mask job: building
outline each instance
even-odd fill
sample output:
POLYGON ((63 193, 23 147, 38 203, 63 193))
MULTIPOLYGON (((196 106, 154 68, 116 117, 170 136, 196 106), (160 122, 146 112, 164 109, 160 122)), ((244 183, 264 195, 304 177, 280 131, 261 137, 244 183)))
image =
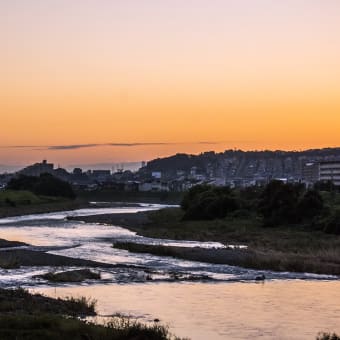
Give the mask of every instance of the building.
POLYGON ((151 192, 156 192, 169 191, 169 188, 168 183, 159 181, 160 180, 155 180, 151 181, 147 181, 142 183, 139 183, 139 191, 144 192, 153 191, 151 192))
POLYGON ((320 174, 319 173, 320 164, 316 162, 307 162, 309 163, 304 163, 302 166, 302 181, 308 186, 310 186, 317 182, 319 179, 320 174))
POLYGON ((322 181, 329 181, 333 182, 334 185, 339 186, 340 186, 340 161, 325 161, 319 163, 319 180, 322 181))
POLYGON ((91 178, 99 182, 105 182, 111 179, 111 171, 109 170, 93 170, 91 174, 91 178))
POLYGON ((155 171, 151 173, 152 178, 157 179, 161 179, 162 175, 163 174, 159 171, 155 171))
POLYGON ((44 173, 48 173, 52 174, 54 170, 54 164, 50 163, 46 163, 48 162, 45 160, 44 160, 40 163, 36 163, 32 165, 26 167, 18 172, 20 174, 28 176, 35 176, 37 177, 44 173))

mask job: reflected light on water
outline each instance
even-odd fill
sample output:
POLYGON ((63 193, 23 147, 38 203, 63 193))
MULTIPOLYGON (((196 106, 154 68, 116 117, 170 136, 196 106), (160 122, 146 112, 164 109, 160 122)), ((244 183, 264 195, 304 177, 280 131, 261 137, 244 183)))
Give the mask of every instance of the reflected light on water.
POLYGON ((319 331, 340 331, 340 282, 336 281, 331 282, 291 281, 276 281, 265 283, 232 283, 206 284, 192 283, 172 284, 164 283, 160 284, 100 285, 85 287, 40 288, 35 290, 51 296, 86 296, 98 300, 97 308, 100 315, 111 315, 117 313, 139 317, 143 316, 142 321, 151 321, 156 318, 169 325, 172 332, 179 336, 187 336, 194 340, 247 339, 271 339, 294 340, 314 339, 319 331))

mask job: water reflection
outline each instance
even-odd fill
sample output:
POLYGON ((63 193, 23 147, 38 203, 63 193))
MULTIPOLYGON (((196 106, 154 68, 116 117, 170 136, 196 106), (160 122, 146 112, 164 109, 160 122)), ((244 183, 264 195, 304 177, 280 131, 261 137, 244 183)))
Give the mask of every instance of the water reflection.
MULTIPOLYGON (((195 279, 227 281, 248 281, 265 272, 224 265, 218 265, 181 260, 168 257, 163 257, 147 254, 131 253, 125 250, 113 248, 112 243, 119 241, 129 241, 150 244, 175 245, 189 247, 225 247, 217 242, 199 242, 164 240, 141 237, 126 229, 118 226, 84 223, 65 219, 70 215, 82 215, 127 212, 131 213, 153 209, 159 209, 160 205, 149 205, 140 207, 82 209, 70 212, 62 212, 46 214, 14 217, 7 219, 0 219, 0 238, 24 242, 35 246, 56 247, 62 248, 50 250, 49 253, 113 264, 121 264, 139 266, 148 269, 134 270, 125 269, 124 273, 115 270, 101 269, 106 281, 111 283, 134 282, 146 281, 147 277, 155 282, 161 280, 184 280, 190 276, 195 279)), ((2 277, 0 284, 4 286, 22 285, 27 286, 41 284, 33 277, 36 269, 25 268, 25 269, 0 270, 2 277)), ((320 279, 331 278, 331 276, 300 273, 277 273, 265 271, 266 279, 289 278, 320 279)), ((45 267, 44 272, 54 270, 53 268, 45 267)))
POLYGON ((179 336, 187 336, 194 340, 247 339, 270 339, 295 340, 314 339, 319 331, 340 331, 340 281, 291 281, 287 280, 262 283, 234 283, 204 284, 194 283, 170 284, 166 283, 158 284, 100 285, 85 287, 39 288, 34 290, 53 296, 86 296, 98 300, 98 310, 101 315, 111 315, 118 312, 127 315, 141 317, 143 321, 151 321, 156 318, 169 325, 172 331, 179 336))

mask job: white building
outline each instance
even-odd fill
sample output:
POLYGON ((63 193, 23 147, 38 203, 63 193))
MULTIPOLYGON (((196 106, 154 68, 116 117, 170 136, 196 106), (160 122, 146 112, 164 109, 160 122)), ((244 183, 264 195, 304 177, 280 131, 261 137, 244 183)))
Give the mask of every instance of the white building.
POLYGON ((326 161, 324 162, 320 162, 319 169, 319 177, 320 181, 332 181, 336 186, 340 186, 340 161, 326 161))
POLYGON ((153 192, 169 191, 169 188, 168 183, 154 180, 156 181, 150 181, 142 183, 139 184, 139 191, 144 192, 152 191, 153 192))

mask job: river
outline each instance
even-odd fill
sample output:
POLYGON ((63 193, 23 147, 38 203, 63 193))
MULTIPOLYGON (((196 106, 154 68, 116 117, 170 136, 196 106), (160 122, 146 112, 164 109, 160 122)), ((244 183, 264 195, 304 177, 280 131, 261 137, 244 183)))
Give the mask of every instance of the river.
POLYGON ((281 273, 252 270, 224 265, 215 265, 181 260, 144 254, 132 254, 125 250, 112 248, 112 243, 116 241, 130 241, 151 244, 210 247, 224 247, 217 242, 195 242, 151 239, 139 236, 125 228, 67 220, 66 216, 78 216, 109 213, 133 212, 158 209, 162 206, 145 204, 138 207, 112 208, 95 208, 64 212, 15 217, 0 219, 0 238, 25 242, 33 246, 28 249, 46 249, 51 253, 109 263, 123 263, 138 267, 136 268, 99 268, 102 278, 100 282, 90 280, 78 285, 53 285, 35 276, 55 269, 50 267, 25 267, 10 270, 0 269, 0 286, 5 287, 25 286, 31 290, 53 296, 86 296, 96 299, 99 315, 104 316, 120 313, 149 322, 156 318, 167 324, 176 335, 189 337, 194 340, 207 339, 314 339, 319 331, 340 331, 340 281, 335 277, 302 273, 281 273), (254 282, 254 278, 263 272, 268 279, 263 283, 254 282), (180 274, 180 280, 173 280, 173 273, 180 274), (203 278, 195 283, 191 281, 191 277, 203 278))

